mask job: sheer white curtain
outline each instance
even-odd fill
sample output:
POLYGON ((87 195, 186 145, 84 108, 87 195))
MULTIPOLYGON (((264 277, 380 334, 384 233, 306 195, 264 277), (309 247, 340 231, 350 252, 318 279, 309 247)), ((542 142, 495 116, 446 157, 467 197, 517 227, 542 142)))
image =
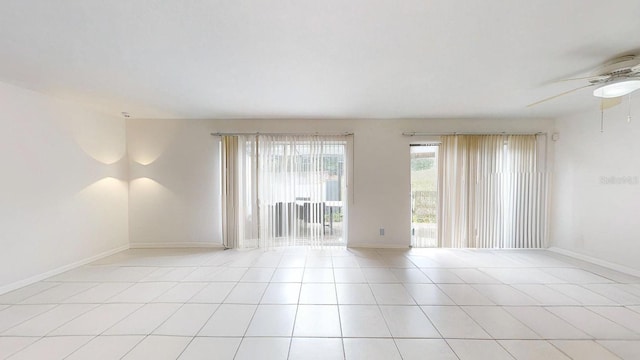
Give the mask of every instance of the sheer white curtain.
MULTIPOLYGON (((336 180, 339 174, 343 174, 346 145, 345 136, 287 136, 261 135, 259 139, 259 169, 258 184, 260 203, 260 238, 262 247, 297 245, 301 244, 312 245, 320 245, 324 243, 328 231, 332 231, 329 206, 335 205, 336 201, 330 202, 328 183, 336 180)), ((344 192, 344 181, 337 185, 344 192)), ((341 202, 343 209, 346 202, 341 202)))
POLYGON ((226 247, 266 247, 297 245, 323 245, 329 243, 344 242, 346 233, 347 180, 346 176, 347 136, 300 136, 264 135, 255 136, 224 136, 222 140, 223 169, 223 233, 226 247))
POLYGON ((538 170, 537 160, 536 135, 488 135, 484 136, 454 135, 442 137, 439 166, 439 246, 444 247, 500 248, 534 248, 543 247, 546 240, 547 220, 547 174, 538 170))

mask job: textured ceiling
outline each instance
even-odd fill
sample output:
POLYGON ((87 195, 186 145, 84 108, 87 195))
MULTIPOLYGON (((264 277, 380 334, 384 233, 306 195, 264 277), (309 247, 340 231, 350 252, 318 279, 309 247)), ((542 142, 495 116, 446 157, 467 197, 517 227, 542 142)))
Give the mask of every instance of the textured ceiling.
POLYGON ((584 72, 617 55, 640 52, 640 1, 606 0, 485 0, 481 1, 459 0, 268 0, 190 1, 148 0, 110 1, 98 0, 4 0, 0 2, 0 80, 64 98, 74 99, 115 115, 125 110, 138 118, 423 118, 551 117, 599 107, 589 88, 531 109, 525 105, 577 86, 580 82, 552 83, 558 79, 584 72))

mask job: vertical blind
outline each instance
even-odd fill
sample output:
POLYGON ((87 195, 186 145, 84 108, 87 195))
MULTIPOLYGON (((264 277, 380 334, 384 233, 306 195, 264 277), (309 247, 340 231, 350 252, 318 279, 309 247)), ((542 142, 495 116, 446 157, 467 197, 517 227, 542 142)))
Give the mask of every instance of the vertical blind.
POLYGON ((223 192, 223 236, 225 246, 236 248, 268 247, 298 245, 323 245, 340 225, 340 236, 331 239, 344 241, 346 226, 346 180, 347 137, 343 135, 328 136, 280 135, 269 135, 262 134, 251 136, 222 136, 223 192))
POLYGON ((253 247, 257 245, 258 237, 258 215, 257 190, 255 186, 257 175, 256 167, 257 163, 257 145, 255 136, 223 136, 221 140, 222 200, 222 225, 223 245, 228 248, 253 247))
POLYGON ((537 140, 535 135, 453 135, 442 137, 439 166, 439 246, 444 247, 496 248, 539 248, 545 246, 547 230, 547 200, 548 174, 539 171, 537 161, 537 140))

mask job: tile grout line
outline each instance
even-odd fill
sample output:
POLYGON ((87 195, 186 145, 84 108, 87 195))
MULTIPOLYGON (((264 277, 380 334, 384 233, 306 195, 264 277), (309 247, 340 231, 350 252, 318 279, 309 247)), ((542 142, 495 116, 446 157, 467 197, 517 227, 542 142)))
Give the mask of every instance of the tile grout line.
MULTIPOLYGON (((245 330, 244 329, 244 333, 241 337, 240 343, 239 343, 237 348, 234 354, 234 359, 236 358, 241 347, 246 337, 246 335, 251 324, 259 307, 268 287, 268 285, 267 285, 256 305, 256 308, 255 308, 250 320, 249 321, 245 330)), ((275 274, 275 269, 273 273, 271 276, 270 280, 268 284, 270 284, 275 274)), ((233 289, 232 289, 227 296, 228 297, 233 291, 233 289)), ((212 318, 209 318, 208 322, 212 318)), ((291 344, 291 339, 290 342, 289 347, 291 344)), ((294 319, 294 324, 295 322, 295 317, 294 319)), ((293 328, 292 331, 293 333, 293 328)))
MULTIPOLYGON (((165 323, 170 318, 178 312, 188 301, 177 308, 172 312, 159 324, 152 330, 147 334, 133 334, 129 336, 142 336, 142 338, 132 347, 126 352, 122 355, 121 359, 125 357, 132 351, 153 334, 153 332, 165 323)), ((150 304, 154 304, 152 301, 156 299, 175 287, 181 282, 177 280, 177 284, 164 292, 158 295, 149 302, 144 303, 138 308, 115 323, 111 326, 104 330, 101 334, 102 335, 107 331, 116 326, 123 321, 133 314, 139 311, 145 306, 150 304)), ((110 299, 120 294, 130 288, 142 282, 144 278, 139 281, 135 283, 131 286, 119 293, 109 298, 110 299)), ((189 275, 185 276, 185 278, 195 271, 198 267, 195 268, 189 275)), ((191 298, 196 295, 195 293, 191 298)), ((203 290, 201 289, 198 293, 203 290)))
MULTIPOLYGON (((492 305, 464 305, 464 307, 471 308, 477 306, 488 306, 500 308, 509 313, 511 317, 515 317, 507 309, 511 307, 530 306, 545 309, 552 308, 575 307, 582 308, 597 316, 607 320, 623 328, 635 333, 636 332, 612 319, 596 312, 589 307, 600 306, 616 308, 623 308, 638 314, 638 309, 631 309, 629 304, 623 304, 608 297, 591 290, 580 283, 573 283, 569 281, 561 280, 564 282, 559 285, 565 284, 574 285, 584 289, 612 301, 612 305, 589 305, 583 302, 579 304, 566 304, 548 305, 537 299, 532 299, 536 302, 540 302, 540 304, 524 305, 512 304, 514 305, 500 305, 502 301, 491 300, 496 303, 492 305)), ((85 343, 66 356, 68 357, 91 342, 96 338, 102 336, 119 336, 117 335, 109 335, 103 334, 109 329, 121 322, 133 314, 139 311, 143 306, 151 304, 172 303, 174 302, 153 302, 157 299, 178 286, 183 283, 191 283, 187 281, 177 280, 174 285, 155 297, 151 301, 147 301, 130 313, 126 315, 121 319, 109 327, 101 333, 93 336, 85 343)), ((352 337, 345 337, 342 331, 342 325, 340 309, 340 304, 337 298, 338 294, 337 287, 338 284, 335 277, 336 269, 333 265, 333 256, 331 256, 332 262, 333 283, 336 299, 336 305, 338 312, 338 317, 341 335, 343 356, 346 356, 344 344, 344 338, 354 338, 352 337)), ((300 284, 300 288, 298 292, 298 298, 295 317, 294 315, 294 326, 290 337, 288 353, 290 355, 292 344, 294 338, 293 333, 295 329, 295 324, 300 304, 300 296, 302 292, 302 286, 304 283, 304 276, 307 266, 304 266, 303 271, 303 279, 300 284)), ((272 284, 272 281, 276 270, 274 270, 269 281, 268 281, 264 291, 261 296, 259 301, 246 329, 242 338, 243 339, 247 337, 246 335, 253 319, 254 319, 258 308, 261 304, 261 302, 265 295, 267 287, 272 284)), ((431 323, 442 339, 447 340, 447 339, 442 338, 442 334, 438 328, 431 321, 422 308, 415 299, 415 297, 412 293, 408 291, 406 282, 400 281, 397 284, 401 284, 416 304, 431 323)), ((551 341, 556 340, 560 341, 573 339, 564 339, 560 338, 548 339, 542 338, 537 332, 533 330, 525 323, 516 318, 515 320, 523 326, 527 328, 540 337, 540 339, 531 341, 544 341, 550 344, 555 348, 557 348, 551 341)), ((20 323, 13 325, 12 328, 24 322, 47 313, 67 303, 58 302, 58 303, 53 304, 54 306, 48 310, 26 319, 20 323)), ((182 350, 181 354, 185 351, 198 335, 206 324, 216 312, 218 310, 219 306, 218 306, 200 329, 189 341, 182 350)), ((493 300, 493 297, 488 297, 485 293, 478 290, 474 285, 478 285, 485 284, 482 282, 469 282, 465 281, 460 285, 467 285, 479 292, 483 296, 493 300)), ((66 324, 102 305, 106 305, 109 303, 103 302, 104 303, 99 303, 85 312, 78 315, 57 327, 53 331, 66 324)), ((221 268, 235 268, 240 266, 230 266, 234 261, 234 256, 224 260, 224 266, 215 266, 221 268)), ((384 268, 391 270, 404 268, 401 264, 397 264, 391 259, 392 263, 387 263, 384 268)), ((192 298, 203 291, 207 284, 202 289, 190 296, 188 300, 180 303, 182 304, 175 310, 177 311, 187 305, 192 298)), ((245 273, 250 269, 254 269, 253 265, 258 257, 254 259, 252 264, 246 265, 237 256, 235 261, 241 261, 237 263, 246 268, 245 273)), ((519 293, 529 296, 513 286, 521 283, 503 283, 499 285, 503 285, 519 293)), ((138 283, 149 283, 149 281, 143 281, 146 277, 136 281, 126 288, 122 290, 117 294, 111 296, 110 298, 118 295, 138 283)), ((234 282, 234 285, 222 301, 224 303, 241 282, 242 279, 234 282)), ((455 306, 461 309, 468 316, 482 329, 485 329, 474 318, 469 315, 462 306, 457 304, 455 305, 447 305, 452 307, 455 306)), ((501 342, 509 339, 496 339, 491 336, 491 340, 498 343, 505 352, 510 353, 508 349, 501 342)), ((54 337, 54 336, 46 336, 33 337, 37 339, 34 342, 21 349, 19 349, 13 354, 16 354, 36 343, 41 339, 45 337, 54 337)), ((111 283, 111 281, 103 281, 92 287, 75 294, 71 295, 65 299, 81 294, 104 283, 111 283)), ((387 320, 382 312, 381 304, 376 300, 376 304, 385 322, 386 328, 390 331, 387 320)), ((537 267, 533 265, 529 267, 523 267, 526 269, 537 268, 543 271, 547 268, 564 268, 559 266, 537 267)), ((139 342, 130 349, 128 353, 137 347, 142 341, 152 335, 153 331, 151 333, 144 336, 142 338, 139 342)), ((603 347, 605 346, 599 344, 599 339, 594 339, 591 335, 590 338, 585 340, 586 341, 598 344, 603 347)), ((50 288, 42 290, 43 292, 66 283, 80 283, 72 281, 68 282, 64 281, 50 288)), ((198 260, 202 259, 202 263, 211 262, 214 257, 208 258, 201 256, 198 260)), ((399 353, 399 347, 395 340, 398 339, 404 339, 405 337, 396 337, 395 338, 392 333, 391 336, 394 341, 396 348, 399 353)), ((375 299, 370 282, 366 281, 363 284, 367 284, 369 291, 371 291, 375 299)), ((548 283, 532 282, 531 284, 546 286, 548 283)), ((631 296, 635 296, 634 294, 624 289, 620 289, 621 292, 630 294, 631 296)), ((159 327, 175 314, 175 311, 165 319, 159 327)), ((376 255, 381 256, 386 255, 382 252, 376 249, 376 255)), ((442 291, 440 285, 444 283, 431 283, 442 291)), ((465 256, 457 256, 462 261, 469 259, 465 256)), ((419 267, 414 263, 414 267, 424 273, 423 269, 419 267)), ((159 269, 170 266, 152 266, 159 269)), ((440 269, 457 269, 461 267, 447 268, 441 267, 440 269)), ((608 285, 621 285, 621 282, 614 282, 614 283, 608 285)), ((483 272, 477 267, 470 267, 470 269, 474 269, 483 272)), ((363 254, 362 258, 367 259, 369 255, 363 254)), ((561 320, 573 327, 573 325, 569 324, 566 320, 559 318, 561 320)), ((631 339, 608 339, 606 340, 629 340, 631 339)), ((116 266, 121 268, 132 267, 130 266, 116 266)), ((563 295, 570 299, 576 299, 564 294, 563 295)), ((310 254, 307 250, 306 256, 307 260, 310 254)), ((397 306, 415 306, 413 305, 406 305, 402 304, 397 306)), ((236 350, 236 356, 239 348, 241 344, 239 344, 236 350)), ((201 266, 199 266, 194 268, 193 273, 201 266)), ((372 269, 378 269, 381 267, 373 266, 372 269)), ((447 342, 448 347, 453 351, 449 343, 447 342)), ((223 259, 219 255, 214 258, 223 259)), ((215 282, 207 281, 204 283, 217 283, 215 282)), ((7 304, 10 306, 18 305, 20 304, 7 304)), ((417 337, 415 339, 425 339, 427 338, 417 337)), ((152 281, 155 282, 170 282, 168 281, 152 281)), ((407 337, 405 339, 414 339, 413 337, 407 337)), ((311 337, 314 338, 326 338, 324 337, 311 337)), ((573 269, 577 267, 565 267, 573 269)), ((588 271, 578 267, 577 269, 588 271)), ((193 281, 195 284, 201 281, 193 281)), ((70 306, 76 303, 68 303, 70 306)), ((179 335, 175 335, 176 337, 184 337, 179 335)), ((216 272, 222 271, 219 268, 216 272)), ((446 293, 442 293, 446 296, 449 297, 446 293)), ((7 336, 0 335, 0 338, 7 336)), ((77 336, 87 336, 85 335, 74 335, 77 336)), ((222 338, 224 337, 213 336, 218 338, 222 338)), ((430 279, 428 275, 425 274, 429 280, 430 279)), ((557 349, 562 353, 565 353, 559 349, 557 349)), ((89 303, 79 303, 82 304, 91 304, 89 303)), ((35 297, 36 294, 30 295, 35 297)), ((500 269, 500 267, 496 267, 496 269, 500 269)), ((42 306, 46 304, 38 304, 42 306)), ((448 338, 452 340, 456 338, 448 338)), ((395 281, 391 284, 396 284, 395 281)), ((168 336, 174 336, 172 335, 165 335, 168 336)), ((605 349, 610 352, 606 347, 605 349)), ((177 268, 179 266, 173 266, 177 268)), ((373 260, 374 262, 378 260, 373 260)), ((1 310, 6 310, 6 308, 1 310)), ((286 336, 282 338, 287 338, 286 336)))
POLYGON ((331 256, 331 265, 333 280, 334 290, 336 298, 336 307, 338 314, 338 321, 340 328, 340 333, 341 337, 340 342, 342 346, 341 347, 342 349, 343 359, 346 359, 346 350, 344 340, 344 333, 342 325, 342 318, 340 308, 340 302, 339 302, 337 286, 335 274, 335 268, 333 262, 333 256, 331 256))
MULTIPOLYGON (((204 287, 195 293, 187 300, 180 306, 168 316, 167 316, 163 322, 162 322, 147 334, 126 353, 120 358, 126 357, 128 353, 132 351, 141 343, 150 336, 159 328, 177 313, 181 309, 188 304, 191 299, 201 292, 206 288, 206 284, 204 287)), ((152 300, 152 302, 143 305, 143 307, 150 304, 156 304, 153 301, 168 292, 170 290, 178 286, 182 282, 178 281, 178 284, 159 295, 152 300)), ((179 357, 186 349, 191 343, 195 337, 195 335, 185 346, 178 356, 179 357)), ((186 278, 195 272, 201 266, 197 266, 196 268, 183 278, 186 278)), ((216 312, 217 308, 212 312, 211 316, 216 312)), ((112 328, 118 324, 114 324, 111 328, 112 328)), ((138 312, 142 307, 135 311, 138 312)), ((124 322, 124 319, 120 320, 124 322)))

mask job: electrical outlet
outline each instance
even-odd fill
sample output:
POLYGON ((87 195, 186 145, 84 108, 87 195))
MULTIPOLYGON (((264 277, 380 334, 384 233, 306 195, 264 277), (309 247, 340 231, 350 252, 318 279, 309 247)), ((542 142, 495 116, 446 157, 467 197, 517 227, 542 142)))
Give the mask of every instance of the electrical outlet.
POLYGON ((385 230, 384 228, 380 228, 379 230, 379 234, 380 236, 384 236, 385 234, 385 230))

